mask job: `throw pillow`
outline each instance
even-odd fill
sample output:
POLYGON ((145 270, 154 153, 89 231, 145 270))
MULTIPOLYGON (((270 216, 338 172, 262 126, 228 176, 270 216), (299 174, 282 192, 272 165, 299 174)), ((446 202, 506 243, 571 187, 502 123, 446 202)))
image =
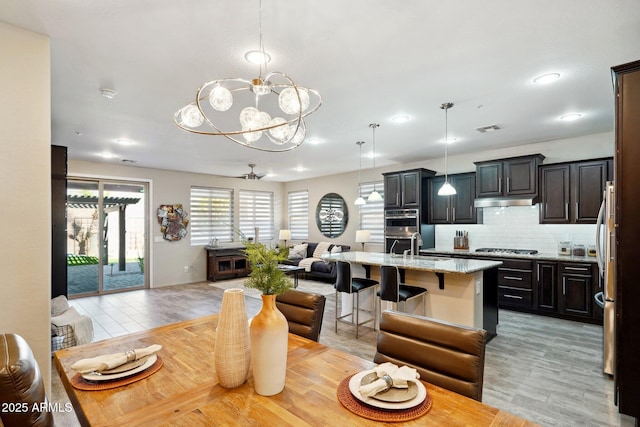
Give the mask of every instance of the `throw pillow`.
POLYGON ((321 258, 324 254, 329 252, 331 244, 332 243, 326 242, 319 242, 313 254, 314 259, 315 258, 321 258))
POLYGON ((56 297, 51 300, 51 316, 54 317, 61 315, 69 309, 69 305, 65 295, 61 295, 56 297))
POLYGON ((307 249, 308 244, 299 244, 294 246, 294 247, 289 249, 289 254, 288 259, 292 260, 305 258, 306 257, 307 249))
POLYGON ((331 253, 340 253, 342 252, 342 248, 343 247, 335 245, 337 246, 333 246, 331 250, 331 253))

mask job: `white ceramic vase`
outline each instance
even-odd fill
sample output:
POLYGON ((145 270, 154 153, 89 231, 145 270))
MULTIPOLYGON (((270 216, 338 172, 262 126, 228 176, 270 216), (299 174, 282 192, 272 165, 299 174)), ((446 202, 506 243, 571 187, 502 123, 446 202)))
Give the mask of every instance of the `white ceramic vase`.
POLYGON ((285 387, 288 345, 288 324, 284 315, 276 308, 275 295, 262 295, 263 306, 260 312, 252 319, 250 327, 251 359, 255 392, 261 395, 268 396, 279 394, 285 387))
POLYGON ((234 388, 243 384, 247 379, 251 358, 249 337, 248 318, 246 313, 243 290, 238 288, 232 288, 224 291, 216 335, 214 354, 215 369, 221 386, 227 388, 234 388))

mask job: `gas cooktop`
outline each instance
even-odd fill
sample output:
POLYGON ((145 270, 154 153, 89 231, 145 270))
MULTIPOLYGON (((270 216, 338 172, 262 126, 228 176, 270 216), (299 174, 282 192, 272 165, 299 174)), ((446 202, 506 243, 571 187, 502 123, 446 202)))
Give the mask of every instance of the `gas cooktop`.
POLYGON ((534 255, 538 253, 538 250, 520 249, 495 248, 478 248, 475 252, 494 253, 516 254, 529 255, 534 255))

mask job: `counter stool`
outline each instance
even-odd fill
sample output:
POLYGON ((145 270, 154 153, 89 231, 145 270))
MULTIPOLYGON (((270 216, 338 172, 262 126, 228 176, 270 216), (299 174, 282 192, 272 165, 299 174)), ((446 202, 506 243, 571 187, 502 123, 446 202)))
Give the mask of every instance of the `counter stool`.
POLYGON ((396 303, 399 311, 399 303, 402 301, 406 312, 406 307, 407 301, 417 297, 422 297, 422 303, 423 315, 426 315, 426 299, 427 289, 420 287, 408 285, 404 283, 400 283, 398 267, 394 266, 382 265, 380 268, 380 290, 377 294, 380 299, 380 308, 383 301, 388 301, 396 303))
POLYGON ((373 314, 373 318, 361 322, 359 321, 360 305, 360 292, 366 289, 378 286, 379 282, 373 279, 361 278, 352 278, 351 266, 348 262, 342 261, 336 261, 336 282, 334 286, 336 290, 335 323, 335 331, 337 334, 338 326, 338 322, 347 317, 351 316, 351 323, 356 325, 356 339, 359 335, 359 326, 366 323, 373 321, 375 326, 377 311, 374 306, 373 314), (339 316, 338 305, 339 293, 347 293, 352 295, 352 308, 351 313, 339 316))

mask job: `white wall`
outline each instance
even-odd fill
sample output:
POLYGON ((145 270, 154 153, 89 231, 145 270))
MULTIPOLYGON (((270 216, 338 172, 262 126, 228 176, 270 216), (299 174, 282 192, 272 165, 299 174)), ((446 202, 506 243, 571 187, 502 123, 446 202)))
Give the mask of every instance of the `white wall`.
POLYGON ((283 198, 283 184, 263 181, 253 181, 202 174, 196 174, 95 162, 68 160, 68 177, 98 177, 119 179, 142 180, 150 182, 150 204, 149 208, 150 222, 151 267, 150 278, 151 287, 158 287, 202 281, 206 280, 206 252, 202 246, 190 246, 190 234, 179 241, 164 241, 156 218, 156 210, 160 205, 181 203, 190 214, 190 186, 226 188, 234 189, 235 223, 238 224, 238 190, 245 189, 263 191, 270 191, 274 193, 275 238, 273 242, 260 239, 261 242, 267 244, 276 243, 280 224, 283 222, 282 216, 283 206, 286 202, 283 198), (189 266, 189 272, 184 272, 184 266, 189 266))
POLYGON ((14 332, 22 336, 30 345, 40 366, 47 390, 50 391, 51 368, 50 320, 51 272, 51 232, 50 101, 50 67, 49 38, 1 23, 0 24, 0 55, 3 59, 0 68, 0 91, 2 95, 0 103, 0 156, 3 160, 3 166, 0 170, 1 191, 0 216, 3 220, 2 239, 0 246, 0 269, 2 273, 0 307, 0 333, 14 332))

